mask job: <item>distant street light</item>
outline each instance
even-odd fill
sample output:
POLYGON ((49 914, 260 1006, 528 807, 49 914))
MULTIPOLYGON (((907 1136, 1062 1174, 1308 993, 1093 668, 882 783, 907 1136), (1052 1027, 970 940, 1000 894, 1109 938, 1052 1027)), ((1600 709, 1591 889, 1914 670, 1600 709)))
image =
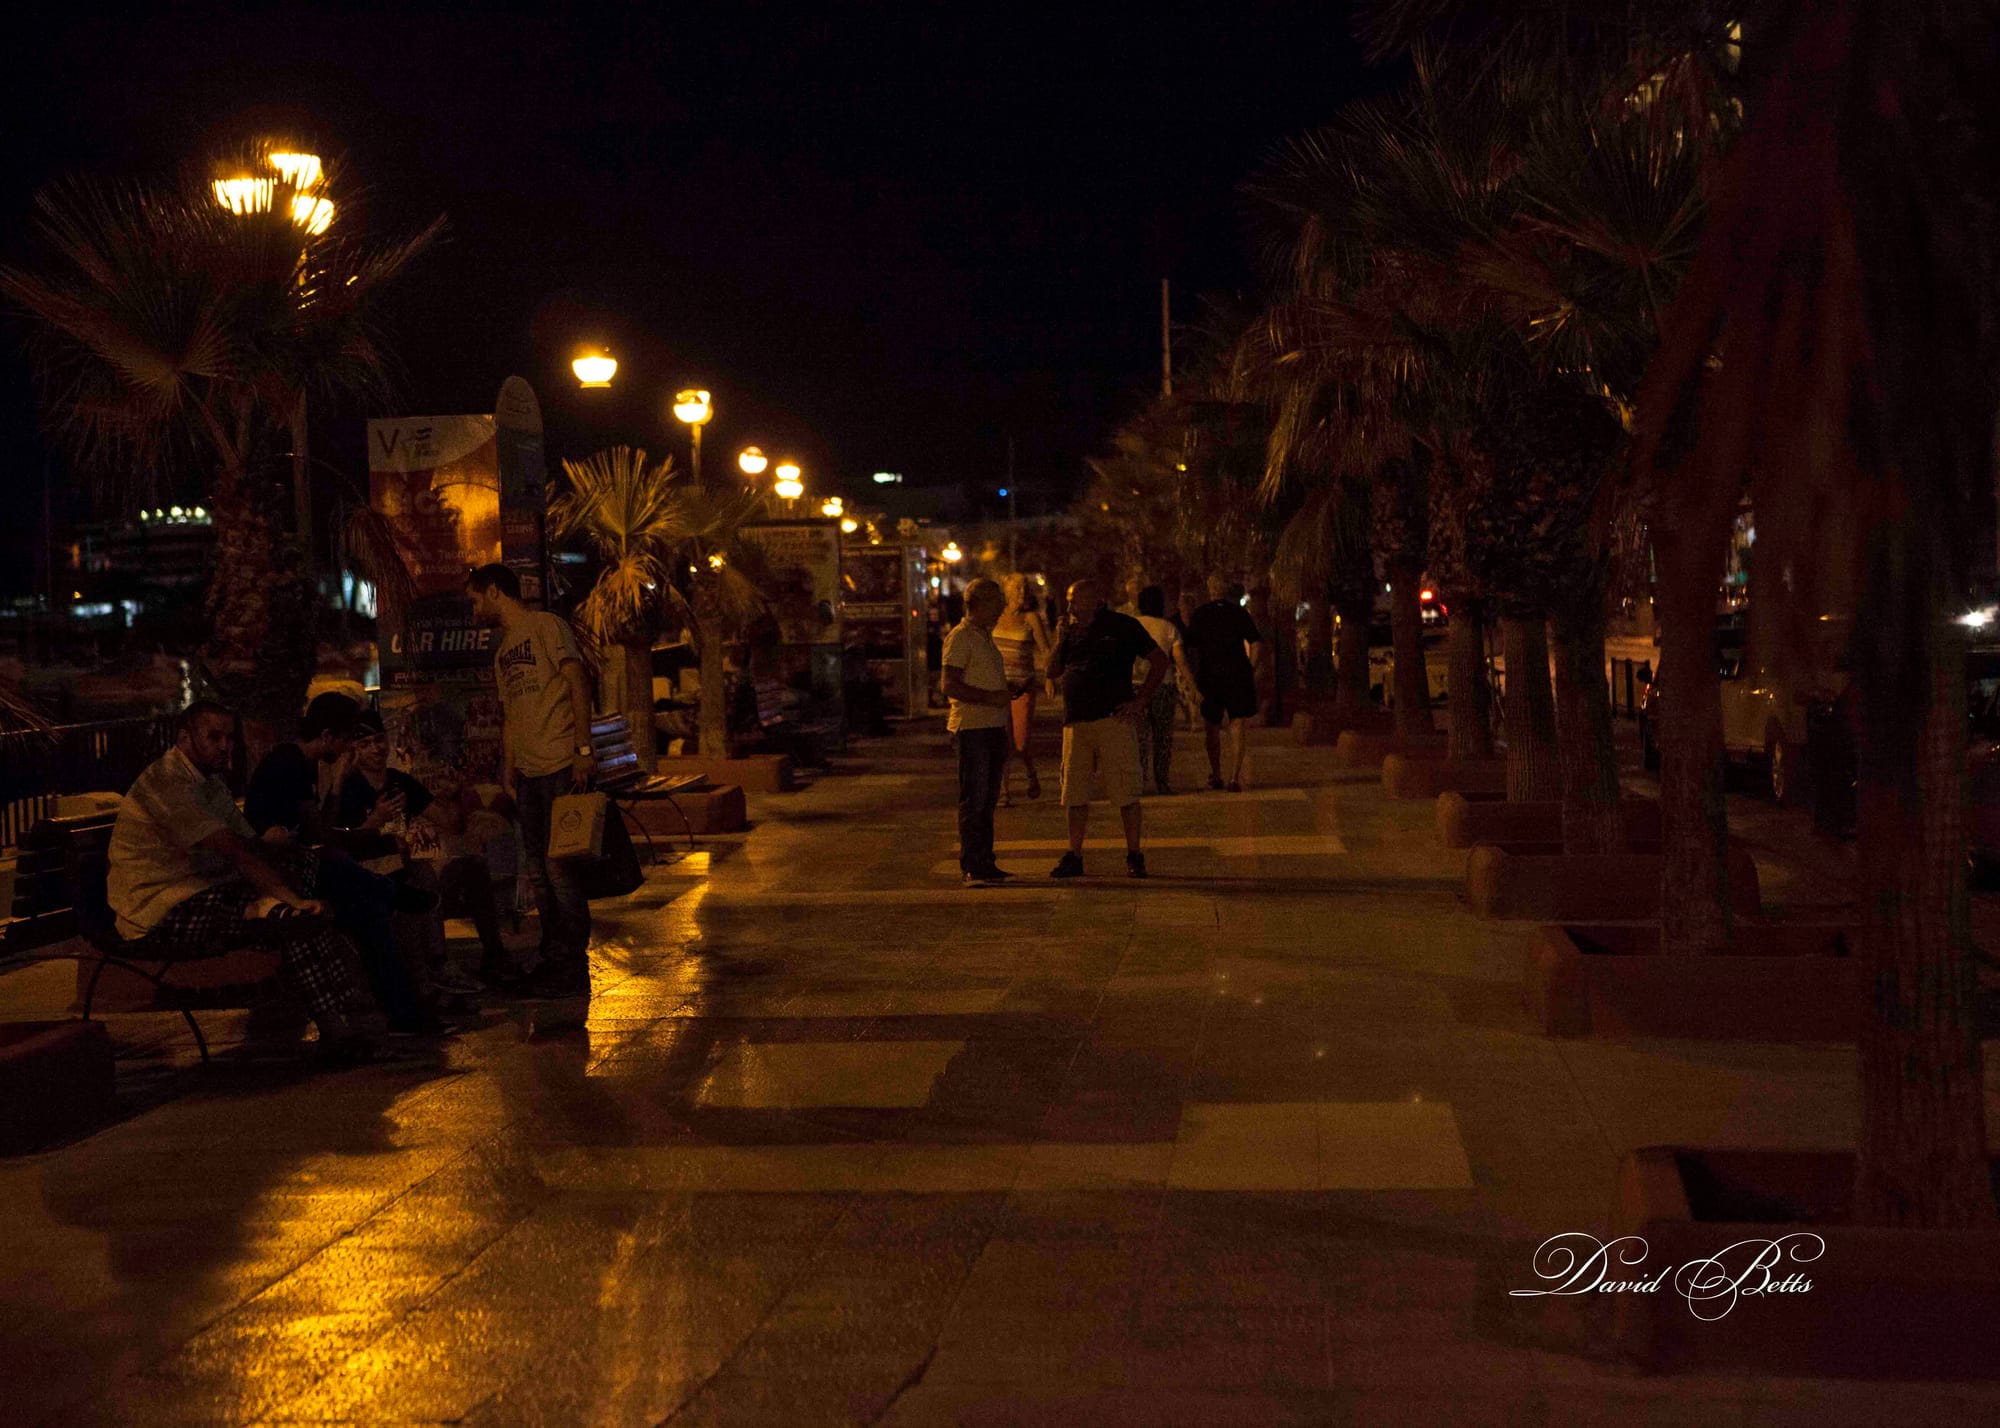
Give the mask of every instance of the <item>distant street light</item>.
POLYGON ((844 513, 844 504, 840 495, 829 496, 821 505, 821 515, 831 518, 838 518, 844 513))
POLYGON ((788 460, 778 464, 775 470, 774 493, 787 501, 795 501, 804 495, 804 488, 801 469, 797 463, 788 460))
POLYGON ((572 369, 580 385, 585 388, 609 388, 618 367, 617 360, 603 351, 580 356, 572 361, 572 369))
POLYGON ((694 482, 699 487, 701 480, 701 429, 714 416, 710 393, 706 390, 686 389, 677 393, 673 410, 675 416, 691 428, 691 469, 694 482))
POLYGON ((948 541, 940 553, 943 560, 948 563, 955 564, 961 561, 963 557, 963 553, 955 541, 948 541))
POLYGON ((859 530, 859 523, 854 517, 842 517, 840 524, 841 531, 845 534, 853 534, 859 530))
POLYGON ((753 478, 762 475, 769 465, 769 458, 756 446, 752 445, 744 449, 737 458, 739 467, 746 476, 753 478))

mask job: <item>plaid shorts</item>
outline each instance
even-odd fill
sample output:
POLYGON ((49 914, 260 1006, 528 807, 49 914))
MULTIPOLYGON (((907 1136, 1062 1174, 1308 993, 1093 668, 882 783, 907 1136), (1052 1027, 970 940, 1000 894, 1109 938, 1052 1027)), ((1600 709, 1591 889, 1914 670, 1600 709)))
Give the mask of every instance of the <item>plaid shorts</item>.
MULTIPOLYGON (((248 946, 268 947, 280 956, 280 974, 317 1020, 367 1009, 369 1002, 358 972, 357 953, 343 935, 326 924, 294 925, 282 919, 268 921, 246 917, 247 910, 262 894, 245 882, 230 882, 198 893, 175 905, 131 950, 140 957, 153 953, 163 961, 229 951, 248 946)), ((308 874, 300 879, 308 896, 317 861, 309 860, 308 874)))

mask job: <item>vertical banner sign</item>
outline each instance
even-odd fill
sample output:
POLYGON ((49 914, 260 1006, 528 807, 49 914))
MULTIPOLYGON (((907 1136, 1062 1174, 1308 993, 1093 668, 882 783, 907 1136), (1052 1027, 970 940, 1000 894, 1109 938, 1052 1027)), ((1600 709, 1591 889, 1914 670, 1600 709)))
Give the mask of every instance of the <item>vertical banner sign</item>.
POLYGON ((763 586, 779 636, 776 674, 802 698, 801 717, 811 721, 838 719, 844 728, 841 621, 841 539, 837 520, 807 520, 763 523, 741 527, 740 538, 760 551, 769 572, 763 586))
POLYGON ((922 552, 899 544, 848 544, 842 552, 841 630, 852 679, 865 679, 880 689, 884 712, 905 716, 925 713, 927 702, 923 613, 928 597, 922 552))
POLYGON ((368 422, 371 507, 387 518, 415 591, 407 609, 381 611, 382 712, 400 762, 441 796, 498 778, 502 724, 491 671, 494 632, 475 624, 463 586, 470 569, 504 560, 521 575, 524 595, 543 591, 541 432, 538 406, 526 383, 510 378, 492 416, 475 415, 379 419, 368 422))

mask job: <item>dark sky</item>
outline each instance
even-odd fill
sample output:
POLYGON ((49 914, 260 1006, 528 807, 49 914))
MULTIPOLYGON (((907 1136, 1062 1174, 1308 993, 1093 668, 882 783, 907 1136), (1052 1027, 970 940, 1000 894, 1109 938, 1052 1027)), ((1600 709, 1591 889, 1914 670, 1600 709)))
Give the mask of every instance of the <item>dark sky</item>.
MULTIPOLYGON (((710 459, 750 440, 800 454, 816 489, 864 487, 872 469, 902 470, 914 483, 998 479, 1012 433, 1022 482, 1064 490, 1158 376, 1158 278, 1174 278, 1177 321, 1198 317, 1197 294, 1247 285, 1236 185, 1277 139, 1324 120, 1364 83, 1342 5, 993 8, 938 5, 563 7, 562 13, 425 13, 421 7, 160 7, 143 16, 56 18, 1 64, 6 144, 0 249, 11 261, 32 252, 24 228, 34 188, 67 172, 144 175, 264 132, 290 131, 344 162, 368 192, 363 221, 386 232, 447 213, 452 237, 415 272, 396 305, 406 412, 486 411, 501 378, 518 370, 541 390, 553 424, 664 445, 663 394, 697 380, 717 393, 710 459), (577 341, 606 338, 625 361, 614 402, 586 412, 565 367, 577 341)), ((10 487, 35 477, 24 367, 10 349, 0 412, 10 487)), ((357 422, 324 437, 360 461, 357 422)))

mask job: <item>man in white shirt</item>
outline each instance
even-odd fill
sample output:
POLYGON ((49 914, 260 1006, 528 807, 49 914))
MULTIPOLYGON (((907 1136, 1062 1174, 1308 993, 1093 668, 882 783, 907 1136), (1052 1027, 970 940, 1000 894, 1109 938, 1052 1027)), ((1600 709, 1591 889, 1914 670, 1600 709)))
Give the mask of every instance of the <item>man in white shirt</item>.
POLYGON ((495 641, 495 678, 504 713, 503 785, 517 804, 526 862, 541 921, 543 964, 533 973, 526 993, 535 998, 561 999, 589 995, 588 946, 591 934, 590 908, 578 872, 563 860, 547 858, 553 803, 558 796, 587 790, 594 769, 589 678, 569 626, 555 614, 530 609, 521 601, 518 577, 504 565, 492 564, 472 572, 467 586, 476 620, 500 630, 495 641))
POLYGON ((991 885, 1012 876, 996 866, 994 850, 994 816, 1006 762, 1009 712, 1016 690, 1008 686, 1001 656, 990 633, 1005 607, 1005 596, 996 581, 982 578, 969 583, 964 596, 965 618, 949 632, 943 647, 943 690, 949 702, 947 725, 955 740, 958 757, 960 861, 963 882, 969 886, 991 885))

